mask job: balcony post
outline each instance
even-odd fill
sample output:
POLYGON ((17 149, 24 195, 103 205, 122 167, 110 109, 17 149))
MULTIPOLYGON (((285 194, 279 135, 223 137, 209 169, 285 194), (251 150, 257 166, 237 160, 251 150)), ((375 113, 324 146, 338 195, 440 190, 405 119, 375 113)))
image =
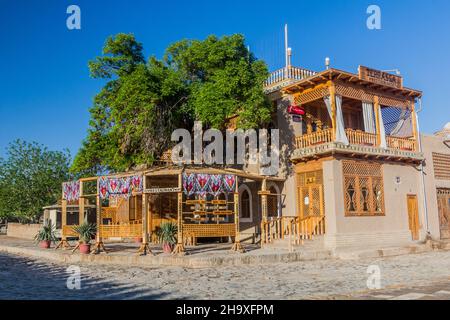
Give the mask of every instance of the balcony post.
POLYGON ((336 92, 336 88, 334 83, 330 81, 329 84, 329 90, 331 106, 331 110, 332 130, 332 141, 335 141, 336 139, 336 92))
POLYGON ((381 138, 380 125, 379 110, 380 106, 379 102, 379 98, 378 96, 374 96, 374 100, 373 98, 374 104, 373 103, 375 117, 376 127, 376 144, 377 146, 381 146, 381 138))
POLYGON ((414 101, 409 101, 409 105, 411 112, 411 117, 412 131, 414 142, 414 151, 418 151, 419 150, 418 146, 418 142, 419 136, 418 138, 417 124, 417 120, 416 116, 415 105, 414 101))

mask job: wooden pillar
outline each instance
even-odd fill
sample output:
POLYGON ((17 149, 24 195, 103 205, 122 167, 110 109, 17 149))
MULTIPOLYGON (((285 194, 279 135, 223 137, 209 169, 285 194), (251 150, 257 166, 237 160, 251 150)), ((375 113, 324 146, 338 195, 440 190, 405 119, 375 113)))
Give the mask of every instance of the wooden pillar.
POLYGON ((102 212, 101 207, 101 199, 99 194, 97 194, 96 199, 96 223, 97 227, 96 236, 96 242, 98 243, 102 242, 102 240, 100 232, 100 227, 102 223, 101 212, 102 212))
POLYGON ((100 196, 99 190, 97 190, 96 201, 96 224, 97 228, 96 235, 96 242, 94 247, 91 253, 99 253, 103 251, 106 253, 107 251, 104 246, 102 239, 100 230, 102 222, 102 207, 101 209, 102 204, 102 200, 100 196))
POLYGON ((239 207, 239 192, 238 177, 236 176, 235 190, 234 193, 234 213, 235 233, 235 240, 233 245, 231 249, 232 251, 241 252, 241 253, 245 251, 240 242, 240 234, 239 207))
POLYGON ((411 112, 411 117, 412 131, 414 142, 414 151, 420 151, 418 145, 419 147, 418 141, 419 143, 419 138, 417 124, 417 117, 415 109, 415 102, 410 100, 409 105, 411 112))
POLYGON ((263 179, 261 187, 261 191, 259 193, 261 196, 261 208, 262 214, 261 233, 261 245, 267 241, 266 226, 268 218, 268 214, 267 195, 267 180, 263 179))
POLYGON ((64 228, 67 224, 67 200, 62 200, 61 207, 61 217, 62 233, 62 237, 61 237, 63 241, 66 240, 66 236, 64 232, 64 228))
MULTIPOLYGON (((182 200, 183 202, 183 193, 180 191, 177 195, 177 227, 178 231, 177 238, 177 244, 172 253, 173 254, 185 254, 185 250, 183 240, 183 219, 182 215, 183 215, 182 211, 183 207, 182 200)), ((182 175, 180 172, 179 176, 178 183, 180 189, 181 190, 182 186, 182 175)))
POLYGON ((85 204, 85 200, 83 197, 83 183, 84 182, 80 181, 80 191, 79 189, 80 194, 80 198, 78 199, 79 213, 79 225, 83 224, 84 220, 85 204))
POLYGON ((145 186, 142 195, 142 243, 140 247, 138 252, 143 255, 145 255, 148 253, 153 254, 148 244, 149 237, 147 220, 148 210, 148 197, 146 193, 144 193, 145 191, 145 186))
POLYGON ((381 144, 380 124, 380 115, 379 108, 380 110, 379 98, 378 96, 374 96, 374 105, 373 103, 375 117, 376 127, 376 142, 377 146, 380 146, 381 144))
POLYGON ((61 248, 64 249, 69 248, 71 247, 67 240, 67 239, 66 235, 64 231, 65 227, 67 224, 67 200, 63 199, 62 198, 61 205, 61 240, 58 244, 55 249, 61 248))
POLYGON ((336 139, 337 124, 336 117, 336 88, 334 83, 330 81, 329 84, 329 91, 331 106, 331 110, 332 130, 332 140, 335 141, 336 139))

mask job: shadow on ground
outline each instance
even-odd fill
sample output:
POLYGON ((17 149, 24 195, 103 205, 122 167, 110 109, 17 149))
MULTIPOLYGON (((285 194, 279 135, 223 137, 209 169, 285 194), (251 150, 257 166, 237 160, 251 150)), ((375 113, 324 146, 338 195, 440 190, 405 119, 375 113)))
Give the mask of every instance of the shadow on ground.
POLYGON ((56 265, 58 264, 43 263, 22 257, 5 254, 0 254, 0 299, 9 300, 80 300, 118 300, 139 299, 148 300, 165 299, 168 293, 154 292, 147 288, 140 288, 133 285, 122 284, 103 279, 83 276, 83 269, 81 269, 81 289, 75 289, 71 290, 67 288, 67 279, 71 274, 66 271, 66 266, 56 265))

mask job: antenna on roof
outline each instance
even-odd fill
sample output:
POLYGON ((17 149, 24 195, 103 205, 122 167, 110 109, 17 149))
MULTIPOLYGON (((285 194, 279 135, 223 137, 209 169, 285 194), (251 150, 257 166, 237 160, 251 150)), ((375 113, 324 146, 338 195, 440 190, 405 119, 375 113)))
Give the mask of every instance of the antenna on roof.
POLYGON ((291 62, 292 50, 288 45, 288 26, 289 25, 285 24, 285 61, 286 69, 291 66, 291 62))

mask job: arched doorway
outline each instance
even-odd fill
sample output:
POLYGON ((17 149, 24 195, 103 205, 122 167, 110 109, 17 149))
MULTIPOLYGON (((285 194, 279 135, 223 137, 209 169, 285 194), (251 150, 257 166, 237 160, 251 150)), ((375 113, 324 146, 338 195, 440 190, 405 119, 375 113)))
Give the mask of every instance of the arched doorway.
POLYGON ((268 209, 267 214, 269 218, 274 218, 281 217, 281 195, 279 187, 274 183, 272 182, 267 185, 269 192, 270 190, 270 195, 268 195, 267 200, 267 207, 268 209))
POLYGON ((252 222, 253 220, 252 203, 252 198, 251 191, 249 187, 245 185, 241 185, 239 188, 239 196, 240 220, 243 222, 252 222))

